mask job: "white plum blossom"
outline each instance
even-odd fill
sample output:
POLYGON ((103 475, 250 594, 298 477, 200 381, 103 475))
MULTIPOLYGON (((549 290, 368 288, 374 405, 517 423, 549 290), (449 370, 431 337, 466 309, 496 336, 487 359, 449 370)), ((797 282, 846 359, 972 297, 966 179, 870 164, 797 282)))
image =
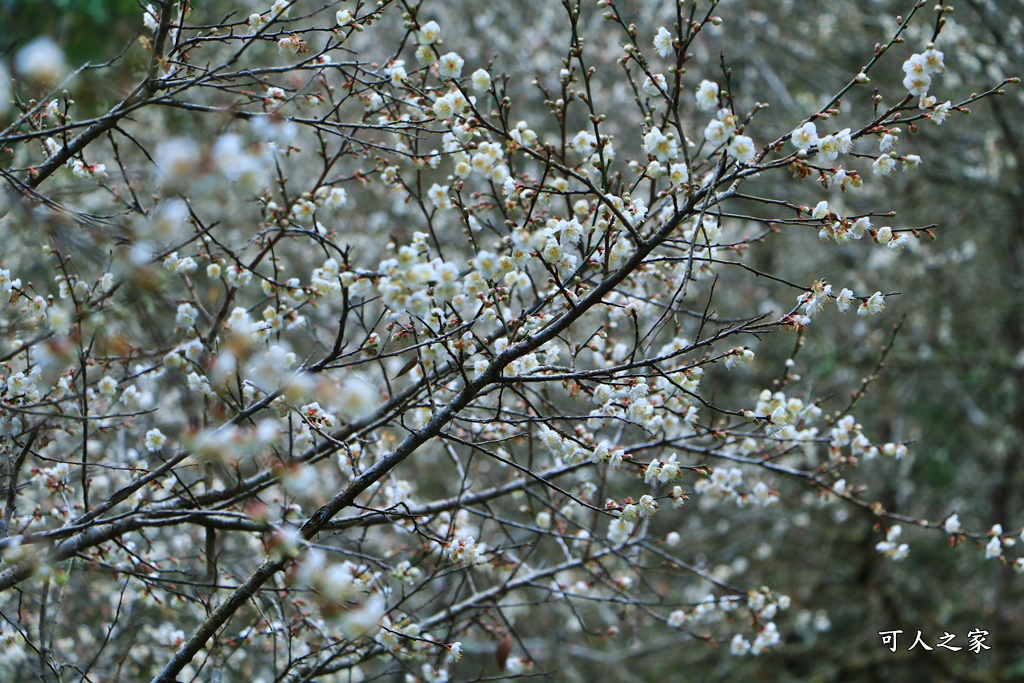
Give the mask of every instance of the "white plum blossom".
POLYGON ((730 654, 737 656, 745 655, 751 650, 751 643, 743 637, 742 634, 736 633, 730 641, 730 654))
POLYGON ((813 122, 807 122, 791 133, 791 141, 793 145, 800 149, 809 149, 814 146, 818 145, 819 141, 816 126, 813 122))
POLYGON ((903 81, 904 87, 913 95, 926 95, 931 84, 931 78, 928 74, 922 73, 915 73, 911 72, 906 75, 903 81))
POLYGON ((885 541, 877 543, 875 547, 877 551, 885 555, 894 561, 899 561, 907 557, 909 553, 909 546, 904 543, 897 543, 897 540, 900 536, 903 528, 899 525, 894 525, 887 530, 885 541))
POLYGON ((473 89, 478 92, 485 92, 489 90, 491 86, 491 78, 488 72, 481 68, 473 72, 471 79, 473 89))
POLYGON ((666 135, 657 129, 653 129, 644 136, 644 147, 646 152, 651 156, 653 156, 661 162, 667 162, 677 157, 678 153, 677 145, 672 134, 666 135))
POLYGON ((426 45, 430 45, 434 43, 440 38, 441 30, 439 24, 435 21, 431 20, 422 25, 419 31, 418 37, 421 43, 426 45))
POLYGON ((159 26, 159 14, 157 9, 151 4, 148 3, 144 11, 143 20, 144 25, 150 32, 155 32, 159 26))
POLYGON ((275 0, 275 1, 270 10, 269 14, 275 18, 287 18, 289 14, 290 8, 294 0, 275 0))
POLYGON ((845 128, 834 134, 834 140, 839 152, 844 154, 848 154, 852 151, 854 144, 850 128, 845 128))
POLYGON ((950 101, 947 101, 934 107, 931 113, 931 120, 937 125, 941 125, 945 120, 952 106, 950 101))
POLYGON ((651 496, 646 494, 639 499, 638 506, 641 517, 649 517, 654 515, 658 508, 658 502, 651 496))
POLYGON ((646 76, 641 88, 646 94, 652 97, 662 96, 667 94, 667 84, 664 75, 660 74, 653 74, 653 79, 646 76))
POLYGON ((819 152, 824 161, 832 161, 837 159, 839 154, 839 145, 837 140, 834 135, 827 135, 824 137, 819 139, 819 152))
POLYGON ((877 291, 861 303, 857 311, 858 315, 865 316, 878 314, 885 309, 884 297, 881 293, 877 291))
POLYGON ((105 397, 110 398, 115 395, 117 388, 117 381, 109 376, 104 376, 97 385, 97 388, 100 394, 105 397))
POLYGON ((446 209, 451 207, 451 203, 448 195, 449 187, 440 185, 435 182, 428 191, 428 197, 436 208, 441 209, 446 209))
POLYGON ((617 545, 623 543, 628 539, 634 528, 634 524, 623 518, 613 519, 609 526, 608 535, 608 540, 612 543, 617 545))
POLYGON ((249 26, 247 33, 250 35, 255 35, 261 31, 269 22, 269 18, 257 13, 253 13, 249 15, 247 22, 249 26))
POLYGON ((660 27, 653 40, 653 45, 657 53, 663 58, 668 56, 673 49, 673 41, 672 34, 664 27, 660 27))
POLYGON ((689 173, 685 164, 681 163, 676 163, 671 165, 668 176, 673 186, 677 186, 685 183, 689 181, 689 173))
POLYGON ((79 159, 75 159, 71 162, 72 173, 79 178, 101 178, 106 177, 106 165, 99 163, 87 164, 79 159))
POLYGON ((769 622, 754 640, 750 647, 750 653, 755 656, 779 643, 781 637, 774 622, 769 622))
POLYGON ((731 132, 724 122, 714 119, 709 122, 704 131, 704 137, 710 143, 715 146, 722 145, 728 141, 731 132))
POLYGON ((322 187, 317 191, 317 199, 323 202, 324 206, 329 209, 336 210, 345 206, 349 203, 348 195, 345 189, 340 187, 335 186, 330 188, 322 187))
POLYGON ((943 53, 930 46, 924 53, 914 54, 904 62, 903 69, 905 76, 903 84, 911 94, 923 97, 926 96, 931 85, 931 75, 944 73, 945 69, 943 53))
POLYGON ((911 95, 924 95, 928 93, 928 89, 932 84, 932 79, 927 68, 927 62, 923 56, 919 54, 912 54, 907 60, 903 62, 903 73, 907 75, 903 79, 903 86, 909 91, 911 95))
POLYGON ((198 315, 198 311, 195 307, 188 303, 183 303, 178 306, 176 318, 176 323, 179 328, 190 328, 194 326, 198 315))
POLYGON ((925 72, 932 74, 945 72, 944 57, 943 53, 937 50, 932 46, 920 55, 924 63, 924 68, 925 72))
POLYGON ((385 76, 389 79, 392 84, 397 87, 401 86, 407 77, 407 72, 404 66, 404 60, 395 60, 388 65, 384 71, 385 76))
POLYGON ((438 64, 439 75, 443 78, 457 78, 461 76, 464 60, 456 52, 450 52, 440 57, 438 64))
POLYGON ((879 157, 873 162, 872 166, 873 174, 881 176, 888 176, 896 167, 896 161, 890 155, 884 155, 879 157))
POLYGON ((153 452, 161 450, 166 442, 167 438, 158 428, 154 428, 146 432, 145 437, 145 446, 147 450, 153 452))
POLYGON ((580 131, 571 140, 570 145, 575 151, 581 154, 591 154, 597 146, 597 139, 592 133, 585 131, 580 131))
POLYGON ((845 313, 850 307, 854 298, 854 294, 850 289, 844 288, 836 298, 835 300, 839 311, 845 313))
POLYGON ((447 119, 454 115, 454 109, 451 98, 447 95, 439 98, 433 103, 432 108, 433 113, 440 119, 447 119))
POLYGON ((699 110, 708 110, 715 109, 718 104, 719 87, 717 83, 707 80, 702 80, 698 86, 696 92, 696 99, 699 110))
POLYGON ((985 547, 985 559, 992 559, 1000 557, 1002 554, 1002 543, 1000 537, 997 535, 993 535, 985 547))
POLYGON ((865 216, 857 219, 853 224, 850 231, 852 235, 855 239, 861 239, 863 235, 870 231, 871 227, 870 218, 865 216))
POLYGON ((307 50, 305 43, 297 34, 291 34, 278 40, 278 50, 281 55, 287 57, 293 57, 307 50))
POLYGON ((743 135, 736 135, 728 147, 729 153, 740 163, 746 164, 753 160, 756 153, 753 141, 750 137, 743 135))

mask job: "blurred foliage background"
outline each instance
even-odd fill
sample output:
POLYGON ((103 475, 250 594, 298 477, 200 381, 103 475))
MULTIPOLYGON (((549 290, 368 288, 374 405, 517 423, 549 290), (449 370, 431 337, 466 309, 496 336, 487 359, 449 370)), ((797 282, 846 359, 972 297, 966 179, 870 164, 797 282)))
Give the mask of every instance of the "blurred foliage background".
POLYGON ((0 6, 4 19, 4 31, 0 36, 0 51, 8 55, 14 45, 40 33, 46 33, 62 44, 71 63, 79 64, 89 61, 96 63, 114 56, 141 28, 138 18, 141 6, 134 0, 0 0, 0 6))
POLYGON ((101 65, 124 53, 120 69, 85 69, 75 81, 74 95, 81 115, 92 116, 104 113, 131 84, 145 63, 145 56, 137 46, 132 44, 141 33, 142 26, 138 18, 141 13, 140 4, 134 0, 0 0, 0 14, 3 18, 0 30, 0 54, 9 63, 17 48, 38 35, 48 35, 62 46, 70 66, 75 69, 86 64, 101 65))

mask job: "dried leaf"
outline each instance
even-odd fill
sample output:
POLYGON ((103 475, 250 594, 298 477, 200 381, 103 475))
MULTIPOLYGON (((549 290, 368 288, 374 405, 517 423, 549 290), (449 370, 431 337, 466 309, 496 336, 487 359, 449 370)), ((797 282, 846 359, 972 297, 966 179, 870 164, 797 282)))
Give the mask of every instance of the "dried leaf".
POLYGON ((411 360, 404 365, 401 370, 398 371, 395 376, 395 379, 399 378, 408 373, 417 365, 418 361, 418 357, 414 356, 411 360))
POLYGON ((496 662, 500 671, 504 671, 507 660, 513 645, 513 638, 511 632, 506 632, 499 642, 496 651, 496 662))

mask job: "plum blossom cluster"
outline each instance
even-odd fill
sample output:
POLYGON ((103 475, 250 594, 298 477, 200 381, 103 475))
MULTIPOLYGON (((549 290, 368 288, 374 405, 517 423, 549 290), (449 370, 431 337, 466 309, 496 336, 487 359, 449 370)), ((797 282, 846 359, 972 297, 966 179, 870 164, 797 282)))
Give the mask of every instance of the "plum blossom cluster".
MULTIPOLYGON (((738 133, 739 120, 734 112, 726 107, 717 111, 714 119, 709 122, 705 128, 703 134, 705 141, 713 147, 717 148, 725 145, 729 155, 741 164, 750 163, 754 158, 757 150, 752 139, 748 136, 738 133)), ((698 90, 698 103, 702 93, 698 90)))
POLYGON ((789 609, 791 601, 789 596, 776 594, 766 589, 757 590, 751 589, 745 597, 740 595, 715 597, 712 593, 697 599, 694 607, 688 611, 680 609, 671 612, 666 621, 667 625, 673 628, 687 628, 719 622, 728 619, 741 607, 745 607, 754 618, 763 622, 753 639, 749 639, 742 633, 736 633, 728 640, 730 653, 735 656, 757 656, 780 644, 781 634, 773 620, 776 616, 789 609))
POLYGON ((695 491, 704 495, 704 500, 713 501, 727 501, 741 507, 746 505, 765 506, 778 502, 778 492, 773 490, 762 481, 758 481, 747 491, 736 490, 743 485, 743 473, 740 468, 732 467, 730 468, 717 468, 707 477, 698 480, 694 487, 695 491))
POLYGON ((899 525, 893 525, 887 530, 885 540, 876 544, 875 549, 894 561, 899 561, 905 558, 909 553, 909 544, 897 542, 902 532, 902 527, 899 525))
POLYGON ((853 305, 855 301, 859 301, 857 308, 857 314, 861 316, 869 316, 878 314, 885 310, 885 299, 881 292, 876 292, 868 297, 856 297, 851 289, 844 288, 837 294, 833 293, 832 285, 822 280, 815 282, 809 291, 797 297, 797 301, 801 315, 797 320, 799 325, 804 326, 810 323, 812 319, 823 311, 826 304, 833 300, 841 313, 847 312, 853 305))

